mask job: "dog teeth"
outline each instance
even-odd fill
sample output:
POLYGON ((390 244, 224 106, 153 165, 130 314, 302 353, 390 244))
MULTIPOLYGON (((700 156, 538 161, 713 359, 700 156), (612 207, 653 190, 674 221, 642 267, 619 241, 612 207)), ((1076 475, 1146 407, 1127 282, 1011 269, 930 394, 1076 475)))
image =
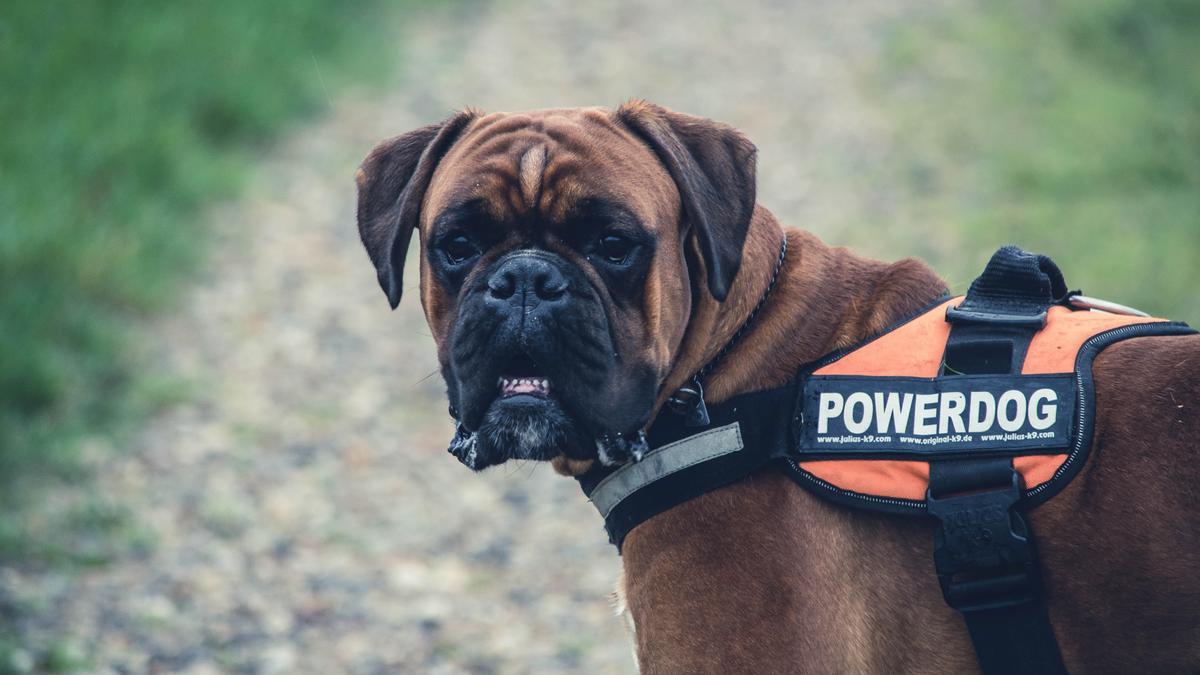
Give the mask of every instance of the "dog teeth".
POLYGON ((550 391, 550 381, 546 378, 510 378, 500 377, 498 385, 502 395, 509 396, 509 395, 528 394, 543 396, 548 396, 550 391))

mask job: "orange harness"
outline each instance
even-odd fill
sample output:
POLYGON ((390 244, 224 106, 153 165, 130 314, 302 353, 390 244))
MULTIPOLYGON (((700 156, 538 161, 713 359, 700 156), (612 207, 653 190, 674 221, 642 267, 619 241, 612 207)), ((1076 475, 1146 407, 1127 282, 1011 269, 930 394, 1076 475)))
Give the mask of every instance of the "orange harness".
POLYGON ((1195 333, 1185 324, 1165 321, 1069 292, 1057 267, 1049 259, 1008 246, 998 251, 964 297, 949 298, 861 345, 828 356, 807 367, 788 386, 743 395, 706 408, 699 380, 682 409, 660 415, 645 435, 653 449, 633 463, 612 467, 596 465, 578 481, 603 518, 611 541, 619 548, 627 533, 656 514, 771 466, 781 467, 802 486, 835 502, 872 511, 935 517, 934 563, 946 603, 962 613, 983 673, 1065 673, 1044 604, 1035 546, 1022 514, 1061 491, 1085 464, 1092 442, 1095 410, 1092 363, 1108 345, 1130 338, 1195 333))
MULTIPOLYGON (((1046 313, 1045 325, 1032 336, 1019 376, 1060 375, 1074 382, 1074 401, 1057 400, 1056 420, 1073 411, 1071 431, 1075 442, 1082 440, 1082 453, 1088 450, 1090 438, 1082 438, 1090 420, 1091 388, 1081 392, 1090 377, 1091 360, 1099 350, 1118 339, 1158 333, 1162 327, 1174 332, 1179 326, 1160 319, 1072 309, 1065 306, 1051 306, 1046 313), (1155 330, 1120 332, 1125 327, 1159 323, 1155 330), (1098 348, 1080 355, 1089 339, 1098 348), (1079 407, 1079 395, 1084 397, 1084 405, 1079 407)), ((946 301, 902 325, 849 352, 829 358, 810 372, 813 377, 855 377, 864 391, 870 390, 870 378, 955 378, 942 372, 952 324, 946 320, 947 309, 962 304, 962 296, 946 301)), ((886 453, 882 448, 826 459, 828 445, 809 444, 800 446, 794 468, 806 479, 834 490, 839 497, 849 494, 923 505, 929 486, 929 460, 869 457, 886 453)), ((1021 477, 1026 497, 1039 497, 1038 504, 1062 487, 1053 483, 1068 477, 1071 440, 1014 451, 1013 466, 1021 477)), ((935 407, 933 439, 970 430, 969 410, 964 410, 960 427, 959 418, 940 419, 943 411, 935 407)), ((878 436, 889 429, 876 422, 869 428, 878 436)), ((1010 433, 994 424, 988 426, 989 435, 1010 433)), ((981 432, 971 441, 986 444, 981 432)), ((1009 413, 1019 406, 1010 396, 1009 413)), ((880 406, 875 406, 870 413, 877 419, 880 406)), ((885 504, 863 500, 866 506, 885 504)), ((1023 401, 1029 415, 1029 399, 1023 401)))

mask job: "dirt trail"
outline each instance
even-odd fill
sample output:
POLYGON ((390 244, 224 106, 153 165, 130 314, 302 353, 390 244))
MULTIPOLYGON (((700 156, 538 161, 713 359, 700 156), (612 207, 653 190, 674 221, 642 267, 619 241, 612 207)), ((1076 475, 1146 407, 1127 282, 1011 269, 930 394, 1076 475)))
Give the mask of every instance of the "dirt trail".
POLYGON ((129 449, 95 456, 102 492, 131 511, 154 545, 88 573, 0 569, 0 598, 25 609, 18 628, 32 646, 66 635, 100 673, 632 672, 633 664, 622 626, 612 618, 607 598, 620 563, 575 484, 538 465, 508 466, 474 477, 443 453, 450 429, 432 348, 409 273, 407 294, 399 311, 390 314, 353 229, 353 169, 375 140, 431 122, 466 104, 489 110, 618 103, 632 96, 735 123, 760 146, 760 199, 790 225, 807 227, 828 238, 887 209, 887 120, 863 97, 861 83, 875 66, 881 30, 907 2, 706 3, 676 0, 579 3, 516 0, 423 14, 403 28, 403 66, 390 91, 337 100, 326 120, 300 130, 270 155, 243 201, 213 211, 219 242, 207 270, 175 314, 149 328, 155 348, 145 365, 192 381, 194 396, 149 423, 129 449))

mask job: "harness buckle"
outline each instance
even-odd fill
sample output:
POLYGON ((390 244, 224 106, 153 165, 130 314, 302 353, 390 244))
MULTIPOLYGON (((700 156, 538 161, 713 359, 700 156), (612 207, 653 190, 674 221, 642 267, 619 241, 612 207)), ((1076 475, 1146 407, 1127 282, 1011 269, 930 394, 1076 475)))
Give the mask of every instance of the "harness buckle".
POLYGON ((1024 519, 1013 508, 1021 496, 1019 476, 1013 469, 1010 484, 1003 488, 937 498, 929 490, 926 501, 930 515, 939 519, 934 541, 934 561, 945 602, 962 613, 1024 604, 1037 598, 1040 589, 1034 551, 1024 519))

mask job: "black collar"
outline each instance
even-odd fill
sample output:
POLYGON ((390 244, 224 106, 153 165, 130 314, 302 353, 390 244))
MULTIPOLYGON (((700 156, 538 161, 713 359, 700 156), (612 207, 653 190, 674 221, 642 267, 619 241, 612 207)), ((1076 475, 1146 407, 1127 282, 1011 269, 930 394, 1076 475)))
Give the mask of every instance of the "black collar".
POLYGON ((590 470, 577 478, 583 491, 601 511, 610 540, 619 550, 627 533, 640 523, 675 506, 718 488, 741 480, 770 463, 787 459, 792 447, 792 424, 798 392, 797 380, 777 388, 744 394, 708 407, 709 423, 702 429, 691 426, 686 416, 661 413, 646 433, 649 447, 659 449, 670 444, 697 444, 684 450, 684 466, 667 468, 654 465, 669 454, 678 457, 682 453, 651 454, 637 463, 607 467, 595 461, 590 470), (604 492, 618 491, 621 499, 612 499, 611 509, 601 504, 597 488, 604 492), (631 474, 643 473, 645 481, 639 485, 631 474), (614 480, 625 482, 622 486, 613 485, 614 480))

